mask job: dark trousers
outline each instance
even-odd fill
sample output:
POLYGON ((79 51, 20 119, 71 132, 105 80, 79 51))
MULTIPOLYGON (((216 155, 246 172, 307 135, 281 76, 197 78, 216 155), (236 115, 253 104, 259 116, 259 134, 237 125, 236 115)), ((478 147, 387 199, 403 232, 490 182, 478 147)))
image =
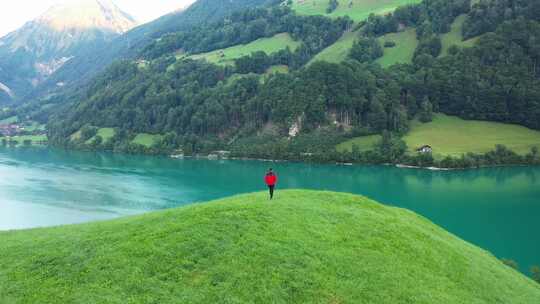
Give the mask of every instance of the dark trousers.
POLYGON ((268 185, 270 195, 270 199, 274 198, 273 197, 275 185, 268 185))

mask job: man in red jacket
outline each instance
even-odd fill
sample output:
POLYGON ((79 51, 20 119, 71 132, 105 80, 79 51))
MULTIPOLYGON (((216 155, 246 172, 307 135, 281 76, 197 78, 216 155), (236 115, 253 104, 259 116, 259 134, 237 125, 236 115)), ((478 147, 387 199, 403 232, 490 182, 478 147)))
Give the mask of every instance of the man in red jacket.
POLYGON ((270 168, 265 176, 265 182, 269 189, 270 197, 271 201, 273 199, 273 195, 275 186, 277 182, 277 175, 273 172, 272 168, 270 168))

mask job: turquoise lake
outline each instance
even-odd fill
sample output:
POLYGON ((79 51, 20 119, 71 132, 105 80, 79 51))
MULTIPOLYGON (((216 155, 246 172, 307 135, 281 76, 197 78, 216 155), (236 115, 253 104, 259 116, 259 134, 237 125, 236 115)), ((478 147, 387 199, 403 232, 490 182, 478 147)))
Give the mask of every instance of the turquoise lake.
POLYGON ((498 257, 516 260, 525 272, 532 264, 540 264, 540 167, 505 167, 458 171, 432 171, 413 169, 403 169, 387 166, 340 166, 282 162, 272 163, 253 161, 239 161, 179 160, 160 157, 117 155, 102 153, 71 152, 41 148, 0 148, 0 230, 31 228, 102 220, 180 206, 241 193, 265 190, 263 175, 268 167, 273 167, 280 178, 276 196, 282 188, 303 188, 350 192, 364 195, 383 203, 413 210, 460 237, 489 251, 498 257))

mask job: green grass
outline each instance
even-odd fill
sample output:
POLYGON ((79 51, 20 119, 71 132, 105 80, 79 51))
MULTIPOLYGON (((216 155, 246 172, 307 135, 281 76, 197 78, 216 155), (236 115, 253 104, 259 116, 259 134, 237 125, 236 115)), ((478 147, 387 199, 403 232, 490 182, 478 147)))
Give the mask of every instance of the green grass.
MULTIPOLYGON (((48 139, 47 135, 24 135, 20 136, 14 136, 9 138, 9 140, 13 141, 17 141, 19 145, 23 145, 24 141, 27 140, 31 140, 33 145, 34 144, 39 144, 44 143, 48 141, 48 139)), ((0 137, 0 142, 3 138, 7 140, 7 138, 3 137, 0 137)))
POLYGON ((141 145, 148 147, 152 147, 155 142, 161 139, 161 135, 148 134, 144 133, 141 133, 136 135, 132 142, 133 143, 141 145))
POLYGON ((29 132, 40 131, 45 131, 45 129, 46 129, 44 124, 41 124, 37 122, 33 122, 26 126, 25 125, 25 130, 29 132))
POLYGON ((238 45, 227 48, 205 53, 192 55, 187 58, 194 59, 204 59, 208 62, 225 65, 230 65, 234 64, 234 59, 236 59, 250 54, 257 51, 263 51, 268 55, 286 48, 287 46, 293 51, 300 46, 301 42, 293 40, 291 36, 287 33, 281 33, 272 37, 259 39, 244 45, 238 45))
POLYGON ((433 153, 435 157, 442 157, 447 155, 458 156, 468 152, 484 153, 494 149, 496 144, 502 144, 516 152, 521 154, 525 154, 529 152, 531 147, 536 146, 540 147, 540 132, 516 125, 482 121, 470 121, 451 116, 440 114, 436 114, 432 122, 424 124, 417 122, 413 122, 411 131, 403 138, 411 150, 426 144, 432 146, 434 150, 433 153))
POLYGON ((349 16, 353 21, 361 21, 366 19, 371 14, 384 14, 390 12, 403 5, 419 3, 422 0, 338 0, 339 4, 336 10, 330 14, 326 14, 326 10, 330 1, 326 0, 293 0, 292 9, 302 15, 325 15, 331 17, 349 16), (348 6, 352 3, 351 7, 348 6))
POLYGON ((386 34, 378 39, 382 47, 386 41, 392 41, 396 43, 396 46, 389 48, 384 48, 384 56, 376 60, 382 67, 387 67, 397 63, 411 63, 412 61, 415 50, 418 44, 418 41, 416 35, 416 28, 409 28, 402 32, 386 34))
POLYGON ((337 63, 344 61, 347 57, 354 43, 358 36, 358 31, 354 32, 346 32, 338 41, 324 49, 311 59, 310 64, 317 61, 324 61, 328 62, 337 63))
POLYGON ((271 75, 269 74, 282 73, 288 73, 289 71, 289 67, 286 65, 275 65, 270 67, 269 67, 266 72, 266 74, 271 75))
POLYGON ((367 136, 357 137, 344 142, 336 146, 337 151, 342 152, 343 152, 347 151, 352 152, 353 145, 356 145, 359 149, 361 151, 366 151, 373 150, 374 147, 376 143, 377 143, 381 140, 381 136, 379 135, 369 135, 371 136, 367 136))
POLYGON ((3 124, 11 124, 16 123, 18 122, 18 118, 17 116, 13 116, 2 120, 0 120, 0 125, 3 124))
POLYGON ((457 17, 451 26, 451 32, 441 35, 442 48, 441 52, 441 56, 447 55, 449 48, 453 45, 460 47, 471 47, 475 44, 479 37, 476 37, 463 41, 462 30, 463 24, 468 16, 464 14, 457 17))
POLYGON ((70 140, 73 141, 81 139, 82 133, 79 129, 78 131, 74 133, 70 136, 70 140))
POLYGON ((540 285, 505 265, 489 253, 460 239, 412 212, 403 209, 387 207, 360 196, 328 192, 290 190, 277 192, 275 201, 268 201, 266 193, 242 195, 217 201, 110 221, 72 226, 0 233, 0 303, 420 303, 501 303, 540 303, 540 285))
MULTIPOLYGON (((104 143, 111 139, 115 134, 115 132, 114 128, 100 128, 96 134, 96 136, 101 136, 101 137, 103 141, 102 142, 104 143)), ((95 140, 95 136, 86 141, 87 145, 95 140)), ((79 133, 79 137, 80 139, 80 135, 79 133)))

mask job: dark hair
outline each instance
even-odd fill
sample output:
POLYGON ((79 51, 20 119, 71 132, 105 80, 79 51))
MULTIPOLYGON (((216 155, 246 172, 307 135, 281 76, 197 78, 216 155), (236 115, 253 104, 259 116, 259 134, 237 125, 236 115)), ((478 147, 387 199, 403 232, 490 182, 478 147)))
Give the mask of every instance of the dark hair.
POLYGON ((271 168, 269 168, 269 171, 273 171, 273 169, 271 168))

